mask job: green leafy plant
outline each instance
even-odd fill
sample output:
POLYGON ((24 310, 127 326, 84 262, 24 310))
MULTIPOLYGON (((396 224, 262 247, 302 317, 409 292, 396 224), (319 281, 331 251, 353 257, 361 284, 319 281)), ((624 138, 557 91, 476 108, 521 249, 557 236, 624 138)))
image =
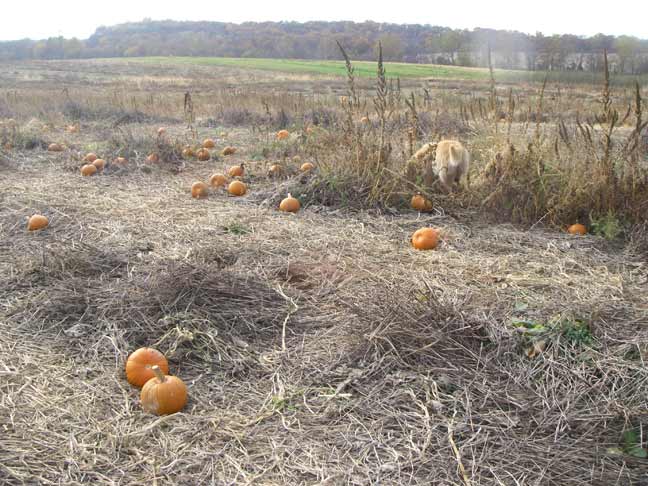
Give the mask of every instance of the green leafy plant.
POLYGON ((622 232, 623 228, 621 223, 617 217, 611 212, 609 212, 604 216, 597 218, 590 217, 592 233, 603 237, 608 240, 616 239, 622 232))
POLYGON ((640 434, 638 433, 636 429, 632 428, 625 431, 622 438, 623 442, 622 449, 624 453, 631 455, 635 457, 644 459, 648 458, 648 450, 642 447, 641 444, 640 434))

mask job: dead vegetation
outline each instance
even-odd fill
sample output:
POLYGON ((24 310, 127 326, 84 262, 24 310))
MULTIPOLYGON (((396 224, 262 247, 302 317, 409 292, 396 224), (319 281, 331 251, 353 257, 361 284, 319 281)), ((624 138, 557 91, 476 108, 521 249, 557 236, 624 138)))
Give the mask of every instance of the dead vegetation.
MULTIPOLYGON (((192 93, 191 113, 184 112, 181 89, 168 90, 168 108, 150 107, 161 115, 186 120, 167 127, 170 165, 184 143, 215 135, 218 148, 229 145, 241 148, 226 161, 177 163, 177 171, 155 166, 143 173, 144 156, 157 147, 156 125, 132 123, 115 128, 111 120, 82 123, 79 134, 65 134, 55 127, 36 131, 48 141, 63 139, 69 150, 58 155, 27 147, 0 151, 0 481, 4 484, 235 484, 643 484, 646 480, 646 409, 648 397, 648 315, 645 222, 627 228, 626 241, 600 236, 572 237, 540 223, 525 231, 507 224, 489 225, 474 216, 486 193, 495 194, 486 213, 529 223, 588 217, 596 180, 581 181, 583 193, 574 190, 577 176, 561 182, 574 169, 588 170, 577 151, 589 146, 601 171, 622 154, 620 141, 631 140, 626 150, 642 165, 641 131, 612 132, 610 152, 605 157, 606 123, 580 121, 592 144, 566 123, 573 154, 561 144, 556 155, 551 135, 558 125, 540 124, 538 140, 527 146, 527 131, 511 122, 494 122, 488 115, 488 100, 443 101, 443 96, 398 94, 398 84, 385 86, 383 121, 371 113, 368 94, 347 94, 343 79, 339 90, 348 102, 267 90, 265 107, 249 92, 234 94, 217 84, 213 101, 192 93), (452 200, 422 186, 438 208, 428 216, 396 209, 421 181, 407 181, 403 169, 414 143, 461 132, 486 178, 489 161, 496 177, 452 200), (126 355, 140 345, 153 345, 168 355, 172 372, 182 375, 189 387, 190 403, 183 412, 163 419, 144 414, 122 373, 126 355), (250 195, 236 200, 216 191, 200 202, 189 197, 190 183, 245 160, 250 195), (69 170, 87 150, 129 157, 130 168, 121 178, 109 173, 85 179, 69 170), (218 105, 259 113, 258 125, 206 127, 205 120, 218 105), (443 245, 434 252, 416 252, 407 245, 412 231, 424 225, 443 227, 443 245), (274 136, 279 105, 290 120, 306 119, 306 126, 290 126, 291 139, 278 142, 274 136), (287 191, 300 198, 304 210, 295 216, 276 212, 276 204, 287 191), (36 210, 49 217, 51 226, 39 233, 25 232, 26 218, 36 210), (314 174, 298 174, 295 154, 316 164, 314 174), (265 174, 271 161, 286 166, 286 175, 270 180, 265 174), (565 208, 543 218, 558 187, 565 208), (329 109, 331 124, 313 122, 315 112, 321 121, 329 109), (507 200, 512 212, 501 215, 507 200)), ((593 217, 605 235, 620 218, 635 219, 631 211, 607 214, 604 198, 593 217)), ((30 108, 20 102, 6 105, 21 129, 30 108)), ((523 101, 510 103, 505 120, 515 120, 523 101)), ((629 179, 614 164, 619 183, 629 179)), ((638 200, 645 195, 641 185, 634 185, 638 200)), ((556 94, 547 87, 543 104, 556 94)), ((528 121, 532 140, 536 124, 528 121)), ((538 98, 527 103, 537 111, 538 98)))

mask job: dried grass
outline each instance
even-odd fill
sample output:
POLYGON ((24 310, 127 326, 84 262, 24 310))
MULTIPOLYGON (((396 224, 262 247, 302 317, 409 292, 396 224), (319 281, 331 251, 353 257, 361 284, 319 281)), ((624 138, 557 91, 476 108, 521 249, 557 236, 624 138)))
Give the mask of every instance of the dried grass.
MULTIPOLYGON (((438 210, 427 216, 412 212, 348 210, 388 200, 376 196, 369 178, 346 178, 357 159, 332 131, 321 130, 307 143, 299 136, 285 144, 272 144, 270 131, 281 108, 291 120, 319 117, 336 125, 345 113, 330 108, 330 96, 272 93, 268 83, 239 92, 216 84, 203 70, 193 87, 211 94, 191 96, 198 116, 240 108, 261 117, 258 126, 232 130, 226 143, 240 148, 227 165, 245 161, 250 195, 231 199, 219 191, 200 201, 189 198, 190 183, 224 169, 225 161, 187 162, 172 173, 153 167, 147 174, 139 170, 143 156, 153 148, 155 127, 126 127, 108 144, 115 132, 108 123, 83 124, 79 135, 64 135, 71 150, 56 155, 39 149, 2 151, 0 159, 0 484, 464 484, 633 485, 648 482, 646 461, 624 451, 623 431, 636 429, 644 448, 648 399, 648 311, 645 228, 634 227, 627 245, 593 236, 574 238, 536 225, 526 232, 505 224, 487 225, 459 207, 464 201, 433 197, 438 210), (154 345, 169 355, 172 370, 189 384, 190 402, 183 412, 163 419, 144 414, 138 407, 138 394, 123 378, 126 355, 140 345, 154 345), (128 172, 83 178, 77 173, 79 155, 91 148, 114 155, 125 149, 133 159, 128 172), (409 235, 422 225, 443 227, 443 245, 434 252, 416 252, 408 246, 409 235), (294 216, 274 210, 278 201, 289 189, 302 197, 304 210, 294 216), (35 211, 48 215, 51 226, 38 234, 25 232, 26 218, 35 211), (295 175, 296 163, 285 160, 296 153, 315 162, 318 169, 310 176, 295 175), (276 160, 288 166, 288 177, 270 181, 264 176, 268 165, 276 160), (248 160, 262 147, 266 160, 248 160)), ((416 104, 419 128, 469 129, 480 125, 478 98, 460 108, 453 95, 439 100, 427 92, 416 104)), ((132 104, 152 116, 183 117, 181 100, 193 71, 175 80, 152 77, 145 79, 132 104), (142 103, 148 88, 169 91, 156 103, 142 103)), ((388 197, 403 198, 412 188, 395 175, 410 141, 403 137, 381 174, 393 185, 388 197)), ((497 152, 487 131, 471 144, 479 165, 497 152)), ((38 91, 33 102, 20 95, 6 103, 8 112, 23 115, 39 110, 38 91)), ((393 116, 386 129, 412 128, 412 120, 393 116)), ((376 125, 368 125, 361 134, 370 148, 375 140, 376 125)), ((105 82, 112 74, 99 63, 93 75, 105 82)), ((86 104, 102 106, 107 100, 83 95, 86 104)), ((197 117, 198 141, 209 134, 197 117)), ((385 102, 396 102, 396 91, 388 89, 385 102)), ((134 69, 124 74, 140 79, 142 73, 134 69)), ((184 129, 169 125, 171 134, 184 129)))

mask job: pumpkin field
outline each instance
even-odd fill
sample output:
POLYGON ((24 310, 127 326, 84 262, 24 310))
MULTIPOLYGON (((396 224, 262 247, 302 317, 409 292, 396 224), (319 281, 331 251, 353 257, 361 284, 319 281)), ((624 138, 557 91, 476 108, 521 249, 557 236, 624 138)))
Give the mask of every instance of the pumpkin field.
POLYGON ((32 61, 0 64, 0 484, 253 485, 643 485, 648 484, 648 145, 645 85, 599 79, 582 83, 498 78, 498 72, 457 79, 418 74, 398 80, 374 64, 374 76, 356 74, 351 60, 329 72, 282 71, 226 62, 192 62, 158 58, 143 60, 32 61), (470 151, 470 184, 446 194, 428 170, 429 159, 415 155, 425 143, 457 139, 470 151))

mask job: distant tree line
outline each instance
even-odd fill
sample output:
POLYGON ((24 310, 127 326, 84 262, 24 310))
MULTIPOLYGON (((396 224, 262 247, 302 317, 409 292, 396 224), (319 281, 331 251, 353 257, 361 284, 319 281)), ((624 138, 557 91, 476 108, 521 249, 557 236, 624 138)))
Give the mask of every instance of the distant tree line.
POLYGON ((100 28, 86 40, 59 37, 36 41, 27 39, 0 43, 0 60, 53 59, 148 56, 204 56, 315 59, 341 59, 336 40, 342 44, 353 59, 375 60, 378 41, 382 43, 385 60, 419 63, 434 63, 464 66, 484 66, 487 61, 487 50, 490 46, 495 67, 534 70, 566 70, 597 71, 602 69, 602 53, 605 48, 609 52, 613 71, 631 74, 648 73, 648 41, 628 36, 617 37, 600 34, 590 37, 567 35, 544 36, 541 32, 531 35, 519 32, 488 29, 460 30, 428 25, 405 25, 370 22, 286 22, 242 23, 159 21, 145 21, 100 28))

